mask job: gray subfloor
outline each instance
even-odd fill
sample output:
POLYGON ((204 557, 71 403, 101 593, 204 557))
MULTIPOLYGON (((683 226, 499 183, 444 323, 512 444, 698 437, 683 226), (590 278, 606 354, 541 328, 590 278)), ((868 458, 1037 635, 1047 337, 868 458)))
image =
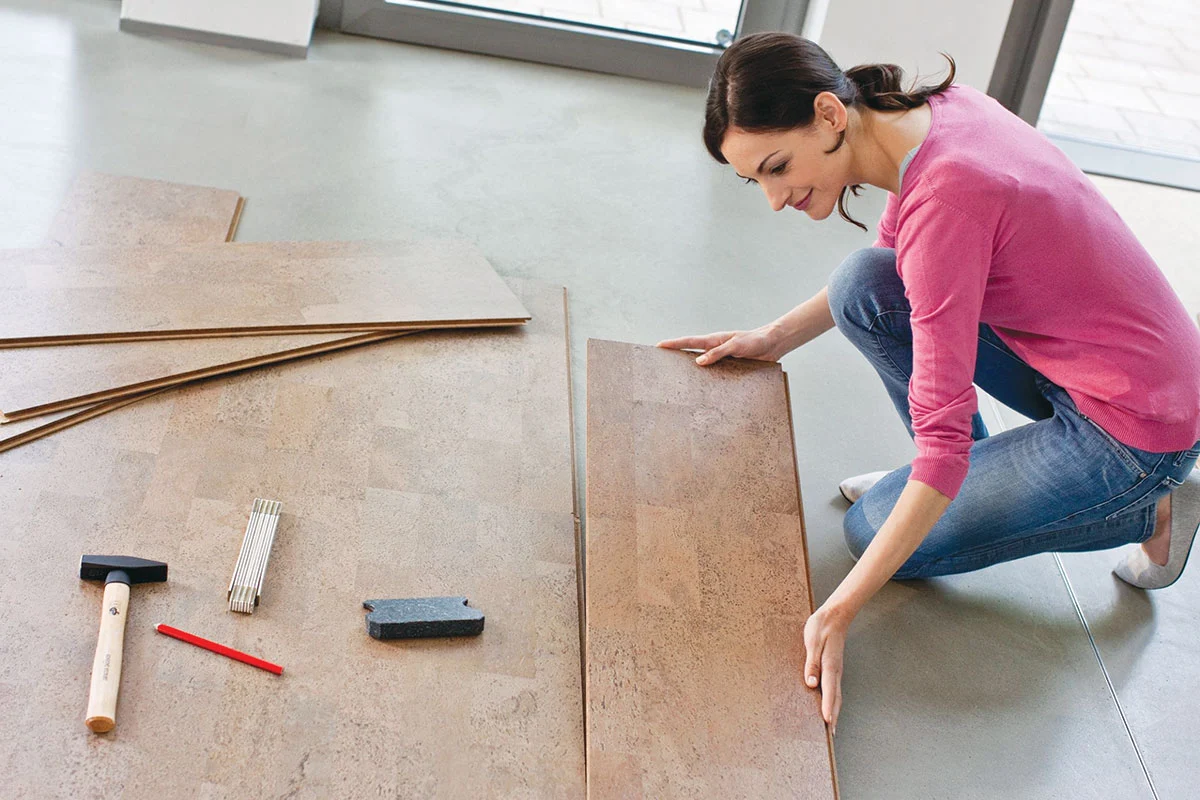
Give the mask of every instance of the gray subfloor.
MULTIPOLYGON (((582 451, 583 345, 588 336, 648 342, 671 335, 757 325, 817 291, 844 254, 873 240, 835 218, 819 225, 794 212, 771 214, 759 192, 709 160, 700 142, 703 94, 695 90, 318 32, 307 61, 117 33, 118 4, 109 0, 4 0, 0 13, 0 242, 23 247, 38 243, 76 169, 86 168, 237 189, 248 198, 238 240, 387 238, 408 234, 460 234, 478 243, 501 273, 562 282, 571 292, 577 423, 582 451)), ((1173 588, 1153 596, 1127 589, 1108 574, 1115 553, 1063 557, 1045 555, 955 578, 886 587, 856 622, 848 645, 845 706, 835 746, 844 798, 1151 798, 1179 798, 1198 796, 1195 754, 1200 750, 1200 566, 1173 588), (1073 597, 1096 638, 1094 651, 1073 597)), ((816 596, 825 598, 852 566, 841 539, 836 483, 848 474, 901 465, 913 451, 872 371, 835 332, 788 358, 816 596)), ((1191 309, 1200 308, 1195 254, 1200 251, 1200 194, 1097 180, 1170 274, 1191 309)), ((874 191, 851 206, 869 224, 882 209, 882 194, 874 191)))

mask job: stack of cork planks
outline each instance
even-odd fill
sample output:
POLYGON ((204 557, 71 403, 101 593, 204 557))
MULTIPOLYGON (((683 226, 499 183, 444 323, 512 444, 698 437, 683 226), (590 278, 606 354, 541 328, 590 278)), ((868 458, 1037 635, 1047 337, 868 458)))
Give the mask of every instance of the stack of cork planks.
POLYGON ((587 347, 586 660, 589 798, 834 798, 838 795, 831 739, 820 713, 820 696, 802 683, 804 623, 813 609, 786 377, 777 363, 726 361, 702 369, 690 354, 593 339, 587 347))
MULTIPOLYGON (((202 379, 375 342, 414 330, 443 327, 484 327, 524 323, 528 314, 484 259, 473 247, 453 239, 399 242, 289 243, 230 245, 53 248, 0 253, 0 297, 13 312, 0 324, 10 335, 0 342, 0 365, 9 379, 0 391, 0 453, 135 401, 151 392, 202 379), (156 340, 191 338, 184 346, 156 340)), ((96 222, 72 223, 74 212, 87 221, 100 216, 91 207, 107 203, 125 223, 120 228, 137 241, 170 241, 165 229, 177 224, 192 240, 216 233, 214 206, 241 210, 236 193, 113 177, 117 188, 106 192, 103 176, 88 174, 77 183, 55 223, 55 242, 115 241, 96 222), (142 210, 154 206, 156 193, 169 213, 149 214, 142 225, 134 224, 142 210), (132 201, 129 182, 145 191, 132 201)), ((236 215, 225 230, 236 227, 236 215)))
POLYGON ((0 721, 8 783, 15 795, 160 797, 196 793, 218 795, 583 797, 584 788, 577 520, 575 508, 565 301, 562 288, 513 281, 519 299, 536 316, 528 325, 478 332, 442 331, 259 369, 163 392, 39 447, 3 454, 0 499, 14 533, 6 543, 22 556, 1 566, 12 580, 19 563, 61 561, 64 551, 133 552, 158 555, 171 563, 172 583, 145 587, 126 636, 120 738, 107 742, 83 737, 79 717, 93 644, 95 601, 69 570, 51 571, 36 599, 7 585, 0 635, 14 654, 0 684, 0 698, 16 711, 0 721), (362 598, 459 592, 488 613, 488 631, 477 639, 378 642, 362 632, 362 598), (223 605, 230 559, 244 530, 246 501, 256 494, 288 498, 281 525, 289 545, 272 556, 272 580, 251 629, 244 618, 210 611, 223 605), (168 621, 270 656, 287 666, 286 685, 276 685, 180 648, 160 649, 150 625, 168 621))

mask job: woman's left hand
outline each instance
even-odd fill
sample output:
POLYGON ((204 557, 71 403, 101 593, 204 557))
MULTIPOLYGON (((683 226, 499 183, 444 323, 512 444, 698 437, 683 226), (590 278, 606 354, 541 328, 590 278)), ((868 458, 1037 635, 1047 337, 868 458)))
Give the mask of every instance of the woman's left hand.
POLYGON ((836 610, 823 605, 810 616, 805 625, 804 640, 807 655, 804 668, 805 684, 812 689, 820 685, 822 696, 822 716, 830 726, 832 733, 836 734, 836 722, 842 703, 841 683, 845 642, 850 620, 836 610))

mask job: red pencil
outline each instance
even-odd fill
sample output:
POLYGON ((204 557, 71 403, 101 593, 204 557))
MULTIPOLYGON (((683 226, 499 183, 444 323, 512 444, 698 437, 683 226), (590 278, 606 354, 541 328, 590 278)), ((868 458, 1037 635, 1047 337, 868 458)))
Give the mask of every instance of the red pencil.
POLYGON ((159 624, 155 627, 158 632, 264 670, 271 672, 276 675, 282 675, 283 667, 258 658, 226 646, 164 624, 159 624))

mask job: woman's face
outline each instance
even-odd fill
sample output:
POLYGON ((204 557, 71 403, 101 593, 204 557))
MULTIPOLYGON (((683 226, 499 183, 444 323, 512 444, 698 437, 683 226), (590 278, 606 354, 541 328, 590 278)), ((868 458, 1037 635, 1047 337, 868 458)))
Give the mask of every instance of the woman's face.
POLYGON ((773 210, 779 211, 789 206, 804 212, 813 220, 823 220, 833 213, 843 188, 856 181, 850 181, 850 149, 845 142, 836 152, 828 153, 837 143, 839 132, 845 130, 848 119, 846 107, 832 93, 821 93, 815 100, 816 118, 808 127, 779 132, 753 133, 732 126, 722 142, 722 154, 742 178, 760 185, 773 210))

